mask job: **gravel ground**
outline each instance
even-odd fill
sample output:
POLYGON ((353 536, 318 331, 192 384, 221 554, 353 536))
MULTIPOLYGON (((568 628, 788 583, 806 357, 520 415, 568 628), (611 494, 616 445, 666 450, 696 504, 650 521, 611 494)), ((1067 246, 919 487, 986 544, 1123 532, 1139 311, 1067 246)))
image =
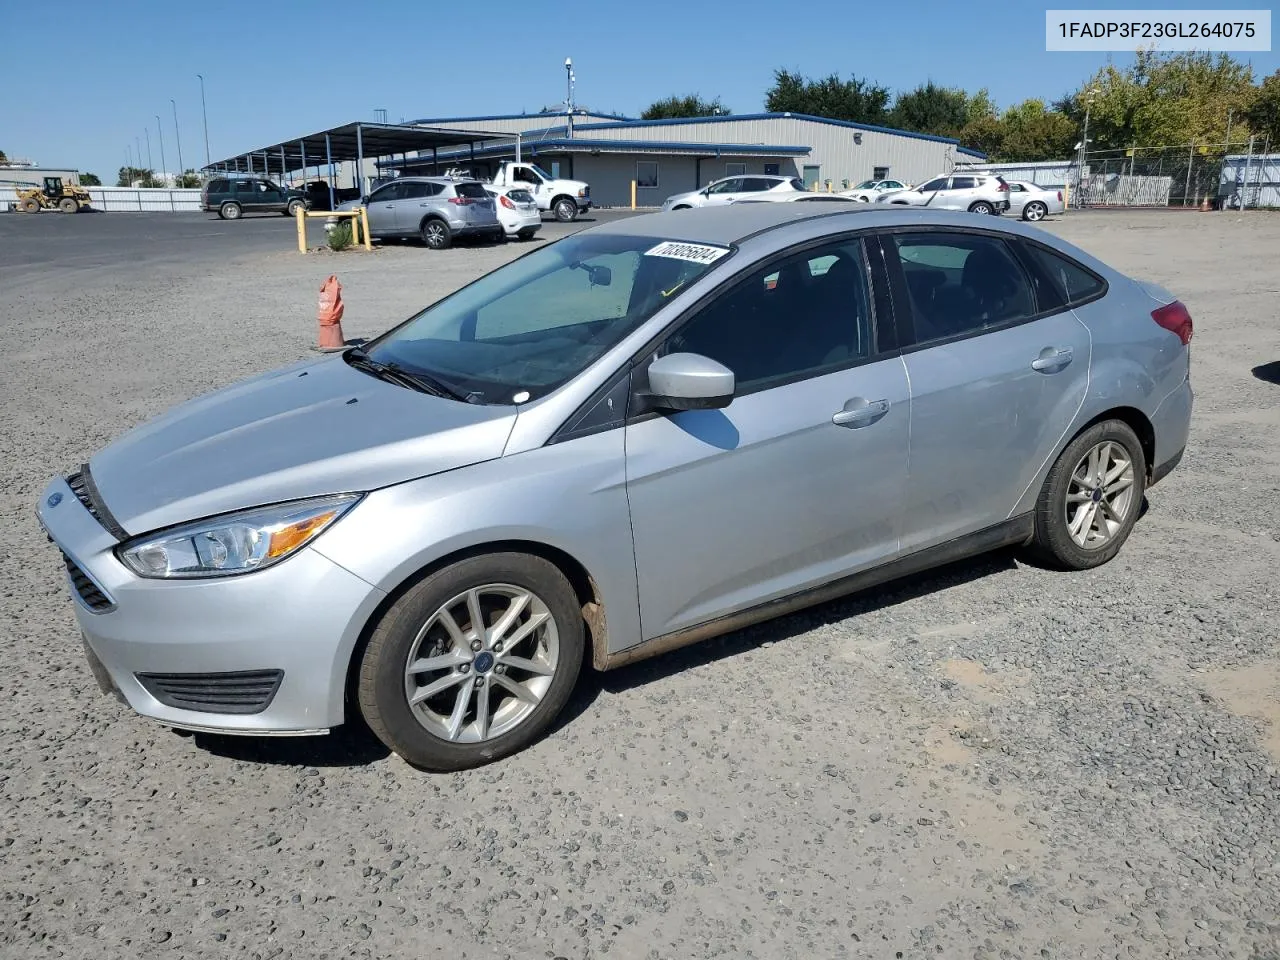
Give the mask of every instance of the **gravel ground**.
MULTIPOLYGON (((194 237, 142 248, 125 238, 61 271, 33 264, 7 269, 0 290, 0 398, 7 425, 0 437, 0 640, 6 655, 0 685, 0 957, 247 957, 678 958, 1280 958, 1280 664, 1275 641, 1280 610, 1280 329, 1280 216, 1079 214, 1045 225, 1122 268, 1171 286, 1196 317, 1194 437, 1182 467, 1151 493, 1149 510, 1116 562, 1087 574, 1047 573, 1004 553, 816 609, 583 683, 563 726, 526 753, 479 771, 438 777, 415 772, 355 728, 309 741, 177 736, 97 694, 82 658, 58 560, 33 521, 33 501, 47 478, 171 403, 306 354, 313 339, 316 289, 332 269, 344 283, 347 336, 370 335, 520 249, 459 249, 436 255, 407 245, 368 254, 297 256, 280 225, 280 252, 238 254, 194 237)), ((20 218, 0 218, 0 258, 26 244, 20 218)), ((146 227, 163 242, 164 217, 146 227)))

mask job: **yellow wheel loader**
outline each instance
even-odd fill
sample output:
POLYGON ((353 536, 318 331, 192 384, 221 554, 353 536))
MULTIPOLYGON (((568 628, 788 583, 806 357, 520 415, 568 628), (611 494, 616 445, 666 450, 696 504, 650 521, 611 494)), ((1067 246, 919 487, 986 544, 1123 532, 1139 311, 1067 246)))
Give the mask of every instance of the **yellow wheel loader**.
POLYGON ((42 186, 37 185, 17 186, 18 209, 24 212, 37 213, 47 209, 56 209, 64 213, 76 213, 90 207, 90 195, 86 190, 76 184, 64 185, 62 177, 44 177, 42 186))

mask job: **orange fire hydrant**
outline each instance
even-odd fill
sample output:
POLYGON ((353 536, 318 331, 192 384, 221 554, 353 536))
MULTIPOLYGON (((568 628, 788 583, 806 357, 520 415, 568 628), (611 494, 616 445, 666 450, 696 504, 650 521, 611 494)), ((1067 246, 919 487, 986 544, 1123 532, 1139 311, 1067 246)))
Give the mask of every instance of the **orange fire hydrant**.
POLYGON ((335 275, 330 275, 322 285, 320 290, 317 315, 319 326, 318 349, 322 351, 338 351, 344 349, 345 343, 341 322, 344 311, 344 305, 341 294, 341 285, 335 275))

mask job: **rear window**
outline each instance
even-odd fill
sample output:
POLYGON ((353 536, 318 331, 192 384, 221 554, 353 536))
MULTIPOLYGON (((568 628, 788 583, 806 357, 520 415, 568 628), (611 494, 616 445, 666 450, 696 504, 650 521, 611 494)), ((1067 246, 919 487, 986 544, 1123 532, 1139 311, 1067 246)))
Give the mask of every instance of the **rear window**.
POLYGON ((799 178, 791 178, 789 182, 794 189, 800 191, 804 191, 808 189, 804 181, 799 178))
POLYGON ((526 203, 533 202, 534 196, 526 190, 520 189, 515 190, 510 190, 507 195, 513 202, 522 203, 526 203))
POLYGON ((1105 290, 1105 281, 1069 258, 1034 243, 1023 244, 1037 265, 1044 271, 1057 294, 1063 298, 1068 306, 1073 306, 1095 298, 1105 290))
POLYGON ((229 188, 229 182, 224 179, 220 179, 216 180, 210 181, 206 189, 209 192, 226 192, 229 188))
POLYGON ((454 184, 454 188, 457 196, 462 197, 483 200, 489 198, 483 185, 477 182, 462 183, 454 184))

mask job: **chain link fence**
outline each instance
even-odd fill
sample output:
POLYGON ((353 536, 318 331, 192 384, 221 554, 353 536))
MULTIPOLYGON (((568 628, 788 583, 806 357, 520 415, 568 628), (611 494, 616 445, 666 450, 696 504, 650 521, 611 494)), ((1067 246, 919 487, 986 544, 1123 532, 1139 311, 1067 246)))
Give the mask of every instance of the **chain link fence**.
POLYGON ((1206 204, 1212 207, 1252 208, 1277 204, 1271 194, 1280 193, 1280 157, 1269 157, 1270 144, 1256 141, 1207 145, 1188 144, 1090 152, 1084 157, 1083 174, 1078 163, 1072 165, 1071 204, 1077 207, 1200 207, 1206 204))

